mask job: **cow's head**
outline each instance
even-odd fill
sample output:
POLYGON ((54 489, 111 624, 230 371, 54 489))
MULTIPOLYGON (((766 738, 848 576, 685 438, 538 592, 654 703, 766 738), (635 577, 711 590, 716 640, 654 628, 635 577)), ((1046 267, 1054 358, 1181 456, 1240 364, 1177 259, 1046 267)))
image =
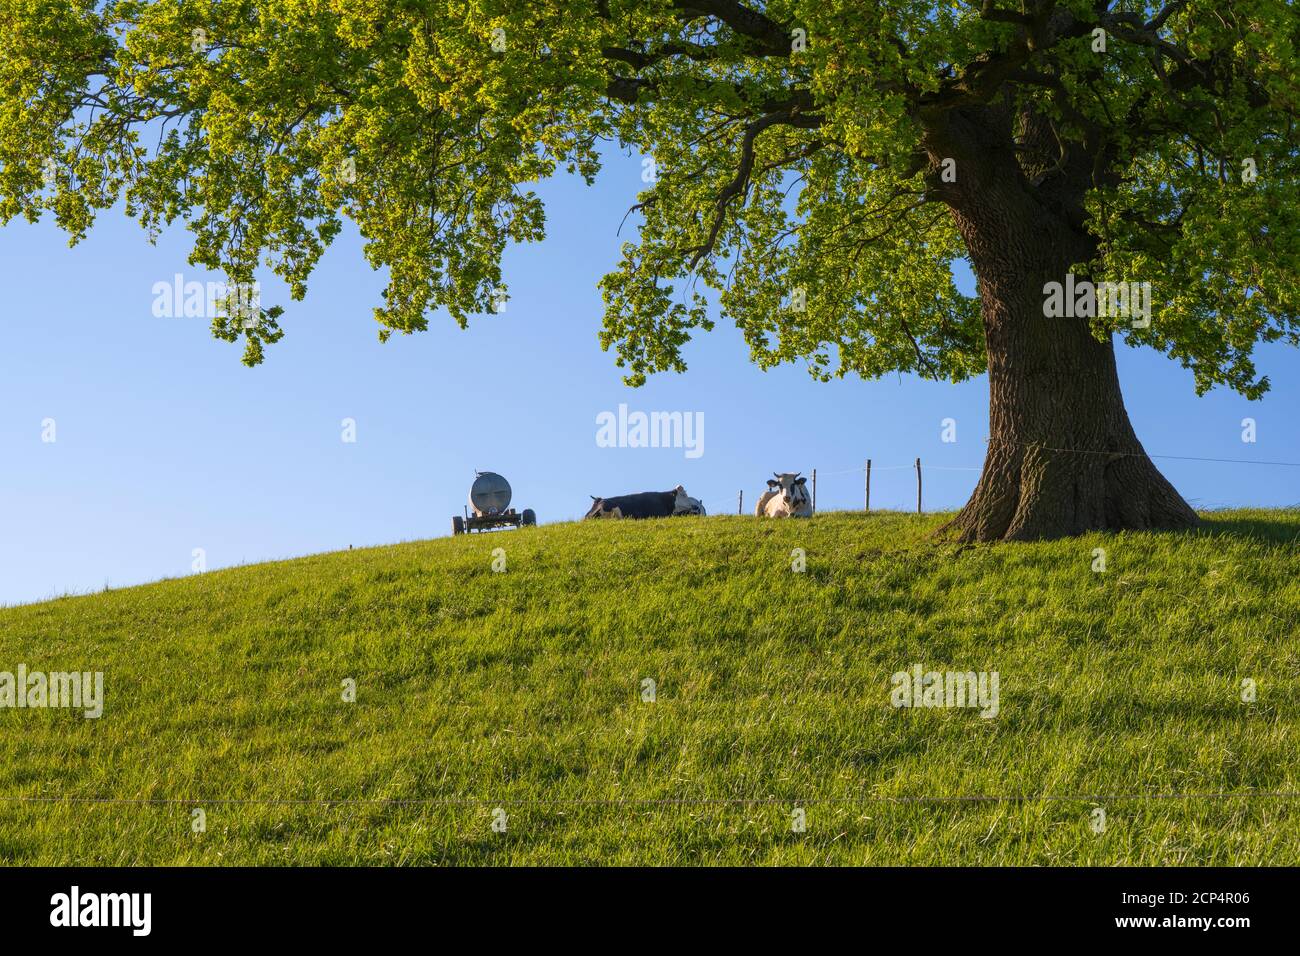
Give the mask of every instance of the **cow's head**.
POLYGON ((593 501, 592 506, 583 519, 621 517, 621 513, 617 507, 610 507, 603 498, 591 496, 593 501))
POLYGON ((679 485, 675 490, 674 515, 701 515, 705 514, 704 508, 701 501, 686 494, 684 487, 679 485))
POLYGON ((767 483, 769 488, 772 492, 780 495, 783 503, 787 506, 793 508, 807 499, 806 478, 800 477, 798 473, 774 473, 775 479, 769 479, 767 483))

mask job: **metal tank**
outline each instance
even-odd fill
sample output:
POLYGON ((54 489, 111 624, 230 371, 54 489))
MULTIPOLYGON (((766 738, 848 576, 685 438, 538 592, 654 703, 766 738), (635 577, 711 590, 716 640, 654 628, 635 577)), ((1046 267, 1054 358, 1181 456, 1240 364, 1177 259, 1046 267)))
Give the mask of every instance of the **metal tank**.
POLYGON ((508 528, 530 527, 536 525, 536 515, 532 509, 525 509, 520 513, 509 507, 512 497, 511 487, 504 477, 497 473, 487 471, 481 472, 475 471, 476 477, 472 484, 468 499, 468 507, 464 516, 453 516, 452 521, 453 534, 458 535, 473 531, 486 531, 508 528))
POLYGON ((510 503, 512 494, 510 485, 504 477, 494 472, 476 472, 477 476, 472 485, 469 494, 469 505, 474 514, 478 516, 492 515, 505 513, 510 503))

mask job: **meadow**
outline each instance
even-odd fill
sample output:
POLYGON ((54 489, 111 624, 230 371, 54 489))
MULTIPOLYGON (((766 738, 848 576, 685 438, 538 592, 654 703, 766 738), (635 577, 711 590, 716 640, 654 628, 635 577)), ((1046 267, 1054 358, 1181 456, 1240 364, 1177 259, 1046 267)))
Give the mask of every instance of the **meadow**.
POLYGON ((0 860, 7 864, 1300 864, 1300 510, 1207 513, 1202 530, 1184 534, 1117 533, 1044 543, 961 546, 931 537, 945 515, 828 513, 803 521, 723 517, 572 523, 323 554, 0 610, 0 670, 103 671, 104 715, 93 720, 72 709, 0 709, 0 860), (995 718, 970 708, 897 708, 891 702, 891 675, 919 664, 927 671, 998 672, 1000 701, 995 718))

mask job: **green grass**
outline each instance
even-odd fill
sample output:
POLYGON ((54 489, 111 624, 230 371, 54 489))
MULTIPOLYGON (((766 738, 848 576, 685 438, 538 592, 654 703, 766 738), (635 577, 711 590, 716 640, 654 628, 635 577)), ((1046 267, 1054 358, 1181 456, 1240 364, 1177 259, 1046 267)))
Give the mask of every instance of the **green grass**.
POLYGON ((569 524, 315 556, 0 610, 0 670, 103 670, 106 708, 98 721, 63 710, 0 710, 0 861, 22 864, 394 864, 399 863, 1300 864, 1300 753, 1300 512, 1219 512, 1195 535, 1118 534, 1031 545, 961 547, 928 538, 943 516, 828 514, 803 522, 733 517, 569 524), (890 707, 890 674, 912 666, 1000 673, 1000 713, 890 707), (807 573, 790 571, 791 549, 806 549, 807 573), (807 832, 790 828, 792 807, 806 808, 807 832), (657 702, 640 701, 644 677, 657 680, 657 702), (504 835, 489 827, 496 806, 509 814, 504 835), (1105 833, 1088 826, 1096 805, 1108 813, 1105 833), (207 832, 191 832, 193 807, 205 809, 207 832), (1257 681, 1257 701, 1241 701, 1242 679, 1257 681), (342 701, 343 679, 357 680, 357 702, 342 701), (1106 573, 1091 571, 1096 547, 1106 549, 1106 573), (506 573, 490 569, 496 547, 506 550, 506 573))

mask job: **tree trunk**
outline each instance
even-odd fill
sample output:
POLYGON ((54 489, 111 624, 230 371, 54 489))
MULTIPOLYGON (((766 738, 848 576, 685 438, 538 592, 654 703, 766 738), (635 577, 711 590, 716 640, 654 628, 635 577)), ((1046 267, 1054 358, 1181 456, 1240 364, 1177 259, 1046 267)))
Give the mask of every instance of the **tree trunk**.
POLYGON ((983 472, 970 501, 946 528, 964 541, 1041 540, 1100 530, 1185 529, 1198 523, 1194 512, 1152 463, 1134 433, 1122 400, 1111 341, 1099 342, 1090 334, 1085 320, 1043 318, 1040 303, 1038 316, 1030 313, 1013 322, 995 310, 985 323, 989 346, 990 435, 983 472))
POLYGON ((1081 226, 1083 219, 1078 204, 1046 201, 1043 190, 1030 189, 1012 151, 1002 155, 984 150, 979 162, 967 162, 965 189, 948 189, 949 205, 976 272, 986 334, 990 397, 990 436, 983 472, 970 501, 944 529, 964 541, 1041 540, 1100 530, 1186 529, 1199 522, 1193 510, 1154 466, 1134 433, 1122 400, 1112 343, 1095 338, 1086 319, 1044 316, 1044 283, 1064 281, 1073 264, 1090 260, 1096 245, 1081 226))

